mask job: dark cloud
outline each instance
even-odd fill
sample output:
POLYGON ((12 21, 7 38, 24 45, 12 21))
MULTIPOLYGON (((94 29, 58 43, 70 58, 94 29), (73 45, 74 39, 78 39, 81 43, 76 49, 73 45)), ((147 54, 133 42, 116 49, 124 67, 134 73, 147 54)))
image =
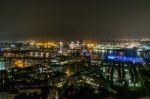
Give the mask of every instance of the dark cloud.
POLYGON ((61 40, 61 39, 65 40, 78 39, 87 39, 120 38, 128 37, 133 38, 149 37, 150 29, 150 4, 149 0, 96 0, 98 1, 91 0, 89 1, 75 0, 22 0, 4 0, 0 2, 0 38, 3 39, 41 39, 56 39, 61 40))

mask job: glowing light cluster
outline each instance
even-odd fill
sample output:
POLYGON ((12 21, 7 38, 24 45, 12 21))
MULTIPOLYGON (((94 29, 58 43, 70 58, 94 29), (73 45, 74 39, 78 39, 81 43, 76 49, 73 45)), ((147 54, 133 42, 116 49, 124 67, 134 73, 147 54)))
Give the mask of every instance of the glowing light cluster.
POLYGON ((27 62, 23 62, 22 60, 15 60, 14 64, 15 64, 16 67, 22 68, 26 67, 30 65, 31 64, 27 62))
POLYGON ((47 42, 43 43, 39 42, 40 43, 36 43, 35 45, 41 47, 47 48, 58 47, 56 46, 58 45, 53 42, 47 42))
POLYGON ((108 56, 108 59, 113 60, 126 61, 130 61, 134 63, 140 63, 144 62, 143 58, 133 57, 119 56, 108 56))
POLYGON ((68 70, 67 69, 66 73, 69 77, 70 75, 70 71, 68 70))
POLYGON ((90 43, 86 45, 88 46, 86 47, 90 48, 94 48, 96 46, 94 44, 90 43))
POLYGON ((24 66, 23 62, 20 60, 16 60, 15 62, 15 66, 18 67, 23 68, 24 66))

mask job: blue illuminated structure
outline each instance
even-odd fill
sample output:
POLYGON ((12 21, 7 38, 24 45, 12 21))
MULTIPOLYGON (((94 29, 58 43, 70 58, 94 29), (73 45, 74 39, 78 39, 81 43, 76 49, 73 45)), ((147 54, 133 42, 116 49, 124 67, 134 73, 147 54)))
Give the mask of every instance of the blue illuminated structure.
POLYGON ((131 57, 121 56, 115 55, 117 56, 114 55, 108 56, 108 59, 111 60, 115 60, 119 61, 128 62, 139 63, 143 63, 144 61, 144 59, 143 58, 135 57, 131 57))
POLYGON ((145 45, 142 47, 146 50, 150 50, 150 45, 145 45))
POLYGON ((5 63, 4 62, 0 62, 0 70, 4 70, 5 68, 5 63))

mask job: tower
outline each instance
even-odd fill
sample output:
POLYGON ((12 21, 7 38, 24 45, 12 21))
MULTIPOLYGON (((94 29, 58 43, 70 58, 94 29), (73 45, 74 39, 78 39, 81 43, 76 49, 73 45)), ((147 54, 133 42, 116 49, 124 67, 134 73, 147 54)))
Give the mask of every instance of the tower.
POLYGON ((61 55, 63 55, 63 44, 64 46, 63 42, 60 41, 59 46, 59 50, 61 55))

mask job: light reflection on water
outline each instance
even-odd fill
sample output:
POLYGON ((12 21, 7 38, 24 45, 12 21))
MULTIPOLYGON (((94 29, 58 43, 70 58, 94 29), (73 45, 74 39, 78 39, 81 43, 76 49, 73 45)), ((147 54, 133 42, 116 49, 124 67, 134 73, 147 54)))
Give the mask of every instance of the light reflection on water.
POLYGON ((115 50, 106 50, 102 49, 104 50, 93 50, 93 54, 96 55, 97 55, 102 58, 106 58, 111 55, 117 55, 131 57, 144 57, 141 52, 139 52, 135 49, 129 49, 115 50))

